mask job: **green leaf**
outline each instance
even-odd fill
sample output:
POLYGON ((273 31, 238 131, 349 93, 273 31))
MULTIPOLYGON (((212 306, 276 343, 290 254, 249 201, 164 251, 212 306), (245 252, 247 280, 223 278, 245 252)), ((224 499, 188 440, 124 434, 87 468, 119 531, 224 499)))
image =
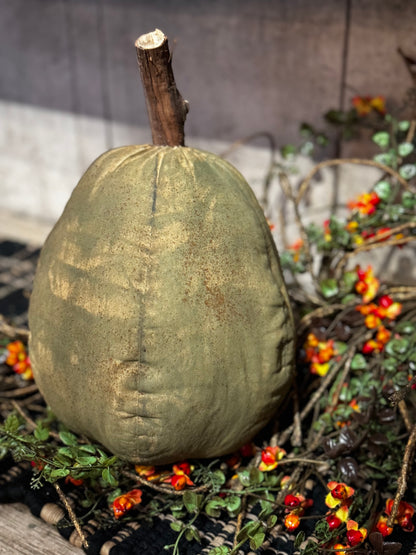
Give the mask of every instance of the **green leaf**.
POLYGON ((316 141, 319 146, 326 146, 329 144, 329 140, 327 136, 325 134, 321 133, 319 133, 316 137, 316 141))
POLYGON ((258 532, 255 536, 250 539, 250 548, 253 549, 259 549, 262 545, 265 539, 265 533, 263 532, 258 532))
POLYGON ((91 466, 97 463, 97 458, 93 456, 80 456, 76 458, 78 464, 82 466, 91 466))
POLYGON ((241 499, 239 496, 231 495, 225 499, 226 507, 228 512, 231 513, 236 513, 240 511, 241 507, 241 499))
POLYGON ((355 300, 356 297, 353 293, 345 295, 341 300, 341 303, 344 304, 348 304, 354 300, 355 300))
POLYGON ((405 120, 398 122, 398 128, 399 130, 404 132, 408 130, 410 126, 410 122, 405 120))
POLYGON ((275 501, 275 497, 271 492, 267 491, 266 490, 263 494, 264 499, 260 499, 260 505, 262 510, 260 514, 262 519, 267 517, 268 516, 273 512, 274 508, 273 502, 275 501))
POLYGON ((49 436, 49 430, 46 428, 41 425, 43 424, 38 424, 33 433, 35 438, 40 441, 42 441, 42 442, 47 440, 49 436))
POLYGON ((84 445, 79 445, 79 450, 85 452, 85 453, 94 454, 96 453, 96 448, 94 445, 90 444, 82 444, 84 445))
POLYGON ((365 358, 362 354, 358 353, 356 354, 355 354, 351 362, 351 369, 354 370, 362 370, 366 368, 367 366, 367 362, 365 358))
POLYGON ((320 283, 321 291, 324 297, 328 299, 333 297, 337 295, 339 291, 338 285, 336 280, 332 278, 327 278, 329 279, 324 280, 320 283))
POLYGON ((404 142, 398 145, 398 152, 401 157, 405 157, 409 155, 414 149, 414 147, 412 143, 404 142))
POLYGON ((416 164, 404 164, 406 165, 402 165, 399 169, 399 173, 404 179, 408 180, 415 176, 416 174, 416 164))
POLYGON ((347 122, 348 118, 346 113, 342 111, 333 109, 325 113, 324 116, 325 120, 332 124, 339 125, 344 124, 347 122))
POLYGON ((75 446, 78 444, 78 440, 76 436, 70 432, 66 431, 60 431, 59 436, 61 440, 65 445, 70 446, 75 446))
POLYGON ((181 521, 175 521, 170 523, 170 527, 173 531, 178 532, 180 532, 182 529, 184 525, 183 524, 181 521))
POLYGON ((315 132, 313 128, 310 124, 303 122, 300 126, 299 131, 301 136, 307 138, 311 137, 313 136, 315 132))
POLYGON ((348 347, 347 343, 339 341, 335 341, 334 344, 335 349, 338 355, 342 355, 343 354, 347 351, 348 347))
POLYGON ((72 465, 74 461, 74 457, 70 447, 64 447, 60 448, 59 448, 55 456, 55 461, 64 465, 72 465))
POLYGON ((403 206, 407 209, 413 209, 416 205, 416 194, 415 194, 410 191, 404 191, 402 197, 402 202, 403 206))
POLYGON ((70 474, 70 470, 68 469, 63 468, 61 469, 55 469, 50 472, 49 477, 50 480, 54 481, 60 478, 68 476, 70 474))
POLYGON ((262 526, 262 524, 258 521, 251 521, 248 523, 243 527, 241 529, 237 536, 237 541, 242 541, 255 536, 259 531, 262 526))
POLYGON ((316 542, 309 540, 305 547, 300 551, 300 555, 314 555, 318 554, 318 546, 316 542))
POLYGON ((387 201, 390 197, 392 192, 390 183, 386 181, 380 181, 374 186, 374 190, 381 199, 387 201))
POLYGON ((409 347, 409 340, 406 338, 395 338, 388 342, 385 348, 385 352, 389 355, 393 357, 397 357, 406 353, 409 347))
POLYGON ((225 483, 226 479, 225 475, 224 474, 221 470, 218 469, 211 473, 210 477, 214 485, 219 486, 223 485, 225 483))
POLYGON ((207 515, 213 517, 213 518, 217 518, 219 517, 221 513, 221 509, 224 508, 225 504, 226 504, 225 500, 218 497, 216 497, 211 500, 207 502, 204 508, 205 511, 207 515))
POLYGON ((270 530, 272 528, 276 525, 277 519, 278 521, 277 515, 273 514, 272 515, 271 514, 267 520, 267 526, 270 530))
POLYGON ((228 555, 230 554, 230 550, 228 547, 224 546, 219 546, 214 548, 207 554, 210 555, 228 555))
POLYGON ((122 490, 119 488, 117 488, 111 492, 107 497, 107 502, 108 504, 112 504, 115 499, 122 494, 122 490))
POLYGON ((314 145, 312 141, 306 141, 300 148, 300 153, 305 156, 309 156, 313 153, 314 147, 314 145))
POLYGON ((394 160, 394 159, 391 153, 383 153, 376 155, 372 158, 379 163, 387 166, 391 166, 394 160))
POLYGON ((352 291, 354 286, 358 279, 357 272, 355 271, 348 271, 343 274, 341 279, 342 281, 342 288, 344 292, 347 292, 352 291))
POLYGON ((189 541, 195 540, 198 542, 200 542, 200 537, 194 526, 190 527, 186 530, 185 535, 186 540, 189 541))
POLYGON ((409 321, 404 321, 402 322, 401 322, 395 326, 395 331, 400 334, 410 335, 411 334, 416 330, 416 325, 409 321))
POLYGON ((286 144, 288 145, 284 145, 281 149, 281 153, 282 157, 286 159, 296 154, 296 147, 292 144, 286 144))
POLYGON ((201 504, 202 498, 202 496, 197 494, 197 493, 187 490, 185 492, 183 496, 183 502, 188 512, 192 513, 197 512, 201 504))
POLYGON ((254 484, 255 485, 261 484, 264 480, 264 473, 259 470, 259 469, 255 467, 251 467, 249 472, 250 484, 250 485, 254 484))
POLYGON ((7 418, 4 424, 4 429, 8 432, 12 434, 14 434, 18 431, 20 426, 20 422, 19 418, 16 414, 12 413, 7 417, 7 418))
POLYGON ((382 131, 375 133, 372 137, 373 142, 377 144, 380 148, 387 148, 389 144, 390 140, 390 136, 388 132, 382 131))
POLYGON ((328 524, 326 520, 320 520, 322 521, 318 521, 315 527, 315 534, 317 538, 322 540, 326 540, 330 539, 331 535, 331 532, 328 524))
POLYGON ((109 467, 103 469, 102 474, 102 478, 105 483, 112 487, 116 487, 118 486, 118 482, 116 478, 115 478, 110 469, 109 467))
POLYGON ((383 368, 388 372, 395 372, 397 368, 398 364, 398 362, 395 358, 391 358, 389 357, 384 360, 382 364, 383 368))
POLYGON ((297 549, 299 549, 301 544, 305 541, 306 536, 304 531, 300 531, 297 535, 294 542, 294 547, 297 549))
POLYGON ((390 205, 386 206, 385 210, 385 214, 389 217, 388 218, 394 221, 399 221, 401 216, 404 212, 405 210, 403 206, 396 204, 394 205, 390 205))

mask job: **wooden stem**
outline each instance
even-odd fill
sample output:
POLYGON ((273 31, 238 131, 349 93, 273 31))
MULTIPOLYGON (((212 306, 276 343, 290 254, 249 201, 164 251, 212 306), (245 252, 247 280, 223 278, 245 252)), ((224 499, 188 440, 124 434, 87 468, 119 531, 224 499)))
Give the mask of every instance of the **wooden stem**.
POLYGON ((188 111, 188 103, 183 99, 176 86, 171 64, 171 55, 169 50, 167 37, 157 28, 155 31, 140 36, 135 43, 140 72, 145 94, 147 107, 154 145, 184 146, 184 126, 186 115, 188 111))

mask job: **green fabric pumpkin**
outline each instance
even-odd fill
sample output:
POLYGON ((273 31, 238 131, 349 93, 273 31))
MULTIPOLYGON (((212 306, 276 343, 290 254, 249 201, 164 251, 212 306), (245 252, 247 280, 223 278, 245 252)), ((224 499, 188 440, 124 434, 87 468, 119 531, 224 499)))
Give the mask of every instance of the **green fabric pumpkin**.
POLYGON ((72 429, 104 444, 112 453, 141 464, 161 464, 189 458, 213 457, 231 452, 249 440, 268 422, 285 395, 291 379, 294 356, 294 331, 292 317, 274 243, 261 209, 248 184, 236 169, 215 155, 187 147, 143 146, 122 147, 106 152, 94 162, 81 179, 42 250, 30 304, 30 354, 36 381, 46 400, 59 419, 72 429))

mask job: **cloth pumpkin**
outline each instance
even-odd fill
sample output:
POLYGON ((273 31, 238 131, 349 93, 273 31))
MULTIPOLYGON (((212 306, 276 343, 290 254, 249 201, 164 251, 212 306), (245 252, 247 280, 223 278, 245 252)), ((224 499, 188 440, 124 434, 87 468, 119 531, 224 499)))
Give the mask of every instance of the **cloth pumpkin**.
POLYGON ((30 355, 36 382, 56 416, 71 429, 93 439, 121 457, 140 464, 162 464, 189 458, 215 457, 232 452, 253 437, 272 417, 290 386, 294 357, 294 330, 292 316, 275 245, 260 206, 246 181, 234 167, 215 155, 192 148, 142 145, 116 148, 101 155, 84 174, 42 249, 30 303, 30 355))

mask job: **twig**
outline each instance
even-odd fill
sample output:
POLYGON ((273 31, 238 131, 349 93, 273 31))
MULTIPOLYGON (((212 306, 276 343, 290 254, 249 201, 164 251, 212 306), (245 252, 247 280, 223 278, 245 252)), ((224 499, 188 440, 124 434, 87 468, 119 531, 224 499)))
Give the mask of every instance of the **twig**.
POLYGON ((339 279, 342 274, 345 267, 349 259, 350 258, 364 252, 379 248, 390 246, 402 245, 406 243, 414 242, 416 241, 416 237, 412 236, 396 239, 392 239, 387 241, 366 243, 361 245, 353 251, 346 253, 340 260, 336 266, 334 274, 335 279, 339 279))
POLYGON ((291 444, 295 447, 300 447, 302 444, 302 432, 300 416, 300 409, 298 389, 296 379, 294 381, 294 398, 293 396, 294 412, 293 420, 294 430, 291 439, 291 444))
POLYGON ((406 137, 405 142, 410 143, 412 142, 416 131, 416 120, 412 120, 410 123, 409 129, 406 137))
POLYGON ((373 160, 350 158, 344 159, 334 159, 322 161, 312 168, 312 169, 302 182, 301 182, 296 200, 298 204, 304 195, 309 186, 311 180, 316 173, 321 169, 325 167, 342 165, 346 164, 365 165, 379 168, 382 171, 389 174, 399 181, 402 186, 406 189, 409 189, 409 186, 405 179, 396 171, 389 167, 373 160))
POLYGON ((0 315, 0 333, 3 333, 7 337, 11 339, 21 338, 22 339, 27 340, 29 336, 29 330, 22 328, 13 326, 7 323, 2 315, 0 315))
POLYGON ((55 488, 61 501, 65 507, 67 511, 71 521, 75 528, 82 542, 82 546, 86 549, 90 548, 89 547, 88 543, 75 514, 66 497, 62 491, 58 483, 56 482, 53 484, 55 488))
POLYGON ((153 482, 147 480, 138 475, 131 472, 123 470, 121 473, 125 476, 133 480, 138 482, 143 485, 161 493, 174 495, 179 496, 183 496, 186 491, 191 491, 197 493, 209 490, 209 485, 204 485, 190 489, 178 490, 168 486, 164 486, 158 485, 153 482))
MULTIPOLYGON (((323 378, 319 387, 312 396, 300 414, 300 420, 303 421, 313 408, 316 403, 320 401, 322 395, 331 382, 334 380, 341 367, 349 360, 352 351, 354 351, 356 344, 367 341, 372 335, 372 330, 366 334, 361 335, 354 341, 352 343, 349 350, 344 353, 341 358, 323 378)), ((288 428, 281 433, 277 442, 278 445, 283 445, 287 440, 294 428, 294 424, 291 424, 288 428)))
POLYGON ((388 288, 386 291, 389 295, 394 295, 395 299, 399 300, 403 300, 416 298, 416 287, 412 286, 393 286, 388 288))
POLYGON ((263 187, 262 198, 260 199, 260 203, 265 210, 267 206, 268 192, 273 177, 275 162, 276 144, 274 136, 270 132, 264 131, 260 131, 233 142, 227 149, 220 153, 221 157, 225 158, 231 154, 234 150, 260 137, 263 137, 267 139, 269 143, 270 153, 270 159, 268 168, 263 181, 263 187))
POLYGON ((146 101, 153 141, 153 145, 184 146, 184 125, 188 108, 188 103, 184 101, 176 86, 171 64, 171 57, 167 38, 161 30, 157 29, 152 32, 140 36, 135 43, 137 55, 146 101))
POLYGON ((366 240, 364 242, 359 248, 363 245, 367 245, 381 241, 385 238, 387 238, 398 233, 403 230, 412 228, 416 228, 416 222, 412 221, 403 223, 388 229, 382 232, 378 232, 377 235, 366 240))
MULTIPOLYGON (((319 284, 313 268, 313 258, 311 252, 309 240, 299 211, 299 203, 293 193, 291 185, 287 176, 284 172, 279 172, 278 176, 279 178, 279 182, 284 193, 288 199, 292 201, 293 205, 296 223, 298 227, 304 250, 306 257, 306 261, 308 270, 316 289, 319 290, 319 284)), ((321 305, 324 304, 322 300, 315 296, 306 293, 308 297, 313 303, 321 305)))
POLYGON ((33 431, 37 426, 36 424, 30 417, 23 409, 17 401, 13 400, 12 399, 11 403, 17 412, 23 417, 27 424, 29 431, 33 431))
MULTIPOLYGON (((21 405, 21 404, 14 400, 12 400, 11 403, 12 405, 19 414, 23 417, 27 424, 28 430, 31 431, 35 430, 37 427, 36 423, 30 417, 26 412, 21 405)), ((49 435, 62 444, 62 440, 57 432, 53 431, 54 430, 49 430, 49 435)), ((44 407, 40 407, 43 409, 44 411, 44 407)))
POLYGON ((404 400, 400 400, 398 404, 398 407, 401 414, 407 430, 410 433, 412 430, 413 426, 411 421, 410 418, 409 412, 407 408, 406 404, 404 400))
POLYGON ((398 510, 400 502, 403 497, 407 487, 407 477, 410 470, 409 466, 413 456, 416 445, 416 424, 414 424, 406 446, 401 469, 400 475, 398 479, 398 486, 393 505, 392 509, 387 522, 387 526, 393 526, 394 521, 397 515, 398 510))
POLYGON ((0 399, 3 398, 12 398, 21 397, 31 393, 37 392, 39 387, 35 384, 33 384, 28 386, 24 387, 6 391, 0 393, 0 399))
POLYGON ((345 366, 340 376, 340 380, 336 390, 331 401, 330 410, 334 410, 337 406, 342 389, 346 378, 350 370, 351 363, 356 351, 356 347, 354 345, 348 352, 348 357, 345 362, 345 366))
POLYGON ((238 515, 237 520, 233 543, 233 549, 237 548, 238 542, 237 537, 241 530, 244 519, 246 512, 246 505, 247 497, 245 494, 242 499, 241 507, 241 511, 238 515))
MULTIPOLYGON (((320 307, 312 311, 307 314, 301 319, 300 324, 298 330, 298 335, 299 337, 315 318, 321 318, 329 315, 338 310, 346 309, 350 308, 348 304, 344 304, 338 303, 339 304, 334 304, 320 307)), ((352 307, 355 303, 351 303, 352 307)))
POLYGON ((388 396, 389 401, 393 407, 397 405, 406 398, 406 397, 412 388, 413 385, 416 384, 416 376, 413 376, 411 380, 403 387, 399 390, 395 392, 388 396))

